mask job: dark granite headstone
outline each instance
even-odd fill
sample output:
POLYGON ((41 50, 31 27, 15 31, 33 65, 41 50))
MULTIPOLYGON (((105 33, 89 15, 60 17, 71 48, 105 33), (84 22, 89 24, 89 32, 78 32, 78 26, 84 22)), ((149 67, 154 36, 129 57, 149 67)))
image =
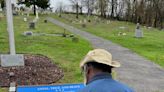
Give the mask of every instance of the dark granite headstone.
POLYGON ((47 20, 44 20, 44 23, 47 23, 47 20))
POLYGON ((35 23, 34 22, 30 22, 29 25, 30 30, 31 29, 35 29, 35 23))

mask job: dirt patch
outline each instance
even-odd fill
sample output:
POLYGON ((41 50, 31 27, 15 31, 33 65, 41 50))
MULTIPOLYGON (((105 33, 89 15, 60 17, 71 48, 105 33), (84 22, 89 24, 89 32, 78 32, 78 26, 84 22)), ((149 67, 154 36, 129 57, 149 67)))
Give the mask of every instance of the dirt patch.
POLYGON ((0 66, 0 87, 8 87, 11 82, 16 82, 16 84, 20 86, 27 85, 40 85, 51 84, 56 82, 61 79, 64 75, 62 69, 60 68, 52 62, 52 60, 47 57, 39 55, 26 55, 24 56, 25 60, 25 66, 23 67, 11 67, 5 68, 0 66))

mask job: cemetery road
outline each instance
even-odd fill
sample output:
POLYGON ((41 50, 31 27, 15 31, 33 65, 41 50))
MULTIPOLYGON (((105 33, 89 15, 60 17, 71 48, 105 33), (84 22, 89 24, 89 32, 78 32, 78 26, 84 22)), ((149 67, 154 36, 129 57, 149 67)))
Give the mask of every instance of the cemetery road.
POLYGON ((140 56, 126 48, 120 46, 120 45, 113 43, 110 41, 94 35, 87 32, 85 32, 76 28, 63 23, 55 19, 49 17, 47 20, 55 24, 64 28, 77 35, 79 35, 87 40, 92 44, 94 48, 100 48, 105 49, 111 52, 113 56, 114 60, 116 60, 120 62, 122 66, 119 68, 115 69, 115 70, 117 74, 117 80, 118 80, 132 87, 137 92, 164 92, 164 69, 163 69, 158 65, 157 65, 146 59, 141 56, 140 56))

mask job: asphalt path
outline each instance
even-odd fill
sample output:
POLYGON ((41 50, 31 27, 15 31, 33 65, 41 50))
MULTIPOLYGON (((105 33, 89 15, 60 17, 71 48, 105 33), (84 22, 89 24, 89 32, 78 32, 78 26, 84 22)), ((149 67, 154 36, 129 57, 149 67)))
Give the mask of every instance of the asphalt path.
POLYGON ((94 48, 100 48, 105 49, 111 52, 113 56, 113 59, 118 61, 121 63, 121 67, 116 69, 115 70, 117 74, 117 80, 129 85, 131 87, 137 92, 164 92, 164 69, 162 68, 158 65, 153 63, 149 60, 145 59, 144 57, 140 56, 126 48, 123 47, 110 41, 94 35, 90 33, 80 30, 74 27, 61 22, 55 19, 49 17, 49 18, 46 19, 56 25, 60 26, 70 31, 71 32, 84 38, 90 42, 94 48))

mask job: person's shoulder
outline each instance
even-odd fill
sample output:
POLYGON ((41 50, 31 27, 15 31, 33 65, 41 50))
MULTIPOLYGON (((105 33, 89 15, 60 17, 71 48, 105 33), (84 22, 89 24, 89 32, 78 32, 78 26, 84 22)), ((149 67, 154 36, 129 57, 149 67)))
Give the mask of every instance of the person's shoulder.
POLYGON ((120 82, 118 82, 123 89, 127 91, 124 92, 134 92, 134 90, 132 88, 125 84, 120 82))

